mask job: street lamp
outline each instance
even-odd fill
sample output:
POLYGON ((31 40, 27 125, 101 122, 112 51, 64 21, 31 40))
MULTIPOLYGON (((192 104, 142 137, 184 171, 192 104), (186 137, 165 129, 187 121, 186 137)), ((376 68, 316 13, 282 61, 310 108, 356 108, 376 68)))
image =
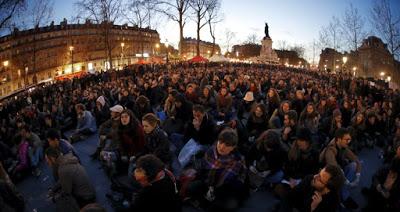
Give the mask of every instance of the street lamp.
POLYGON ((236 52, 236 56, 238 59, 239 55, 239 52, 237 50, 236 52))
POLYGON ((160 44, 158 43, 155 44, 156 51, 156 55, 158 55, 158 51, 160 47, 160 44))
POLYGON ((356 73, 357 67, 353 67, 353 76, 356 76, 356 73))
POLYGON ((211 51, 209 50, 207 52, 209 58, 210 56, 211 51))
POLYGON ((345 70, 345 65, 348 59, 348 57, 347 56, 343 56, 342 59, 343 63, 343 67, 342 68, 344 72, 345 70))
POLYGON ((167 53, 166 58, 166 62, 168 65, 169 61, 169 45, 168 40, 165 41, 166 51, 166 55, 167 53))
POLYGON ((125 43, 123 41, 121 44, 121 67, 123 64, 123 60, 124 54, 123 56, 125 43))
POLYGON ((71 72, 73 73, 74 72, 73 65, 73 55, 74 47, 72 46, 70 46, 69 49, 71 56, 71 72))

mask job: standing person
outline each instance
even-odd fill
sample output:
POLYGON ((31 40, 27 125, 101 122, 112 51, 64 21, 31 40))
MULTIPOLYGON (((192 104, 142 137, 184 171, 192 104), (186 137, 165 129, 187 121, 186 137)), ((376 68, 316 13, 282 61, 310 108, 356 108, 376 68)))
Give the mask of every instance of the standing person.
POLYGON ((359 208, 357 204, 350 196, 350 187, 354 187, 358 186, 360 180, 361 172, 361 163, 356 155, 350 150, 349 146, 351 139, 350 131, 344 128, 340 128, 335 132, 335 137, 321 153, 319 159, 322 164, 339 166, 343 170, 346 180, 346 185, 342 188, 341 195, 342 200, 345 207, 353 209, 359 208))
POLYGON ((91 135, 97 131, 97 128, 96 121, 91 112, 86 110, 84 105, 82 104, 78 104, 74 106, 77 113, 77 125, 76 129, 70 138, 71 143, 72 143, 85 139, 86 136, 91 135))
POLYGON ((62 155, 60 151, 55 148, 49 147, 45 153, 47 162, 49 166, 55 169, 58 174, 59 178, 56 184, 49 190, 49 195, 53 200, 56 204, 57 211, 77 211, 77 208, 81 208, 90 203, 95 202, 96 198, 95 191, 94 187, 91 185, 90 180, 83 166, 79 165, 79 160, 71 154, 62 155))

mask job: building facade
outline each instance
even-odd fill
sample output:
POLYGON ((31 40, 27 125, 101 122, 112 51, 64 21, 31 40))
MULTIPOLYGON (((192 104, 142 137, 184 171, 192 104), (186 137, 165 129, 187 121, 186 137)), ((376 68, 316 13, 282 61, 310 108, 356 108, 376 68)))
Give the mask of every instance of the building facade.
MULTIPOLYGON (((197 55, 197 51, 196 49, 197 43, 197 39, 188 37, 190 38, 184 38, 182 48, 182 56, 186 59, 190 59, 197 55)), ((217 44, 214 45, 213 43, 200 40, 200 46, 199 44, 200 52, 200 56, 207 58, 208 58, 215 54, 220 54, 221 52, 220 46, 217 44)))
POLYGON ((354 76, 366 78, 373 78, 387 81, 391 81, 397 84, 400 84, 400 69, 396 64, 398 63, 387 49, 387 45, 379 38, 374 36, 364 39, 357 51, 352 51, 349 53, 340 53, 333 49, 329 48, 323 49, 320 55, 319 68, 322 70, 329 70, 337 72, 343 72, 352 74, 354 76))
POLYGON ((60 76, 83 72, 105 70, 135 63, 139 58, 148 57, 157 54, 157 45, 160 41, 159 35, 157 31, 124 25, 117 25, 109 24, 109 33, 105 36, 104 24, 95 24, 88 22, 81 24, 69 24, 65 19, 58 25, 52 24, 48 26, 22 31, 15 30, 9 35, 0 38, 0 59, 1 63, 0 74, 0 96, 6 95, 14 91, 42 81, 53 79, 60 76), (112 68, 108 58, 109 54, 112 59, 112 68), (110 47, 110 52, 107 51, 106 44, 110 47))

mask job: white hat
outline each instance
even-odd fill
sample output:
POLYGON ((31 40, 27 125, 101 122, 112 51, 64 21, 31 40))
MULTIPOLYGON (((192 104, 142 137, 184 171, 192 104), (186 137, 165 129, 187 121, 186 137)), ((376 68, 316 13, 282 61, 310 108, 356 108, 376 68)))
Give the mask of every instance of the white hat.
POLYGON ((125 109, 120 105, 116 105, 112 107, 111 106, 110 111, 120 113, 125 109))
POLYGON ((99 102, 103 107, 105 104, 105 100, 103 96, 99 96, 96 101, 99 102))
POLYGON ((249 92, 246 92, 244 99, 243 97, 244 100, 249 102, 254 101, 254 96, 252 91, 247 91, 249 92))

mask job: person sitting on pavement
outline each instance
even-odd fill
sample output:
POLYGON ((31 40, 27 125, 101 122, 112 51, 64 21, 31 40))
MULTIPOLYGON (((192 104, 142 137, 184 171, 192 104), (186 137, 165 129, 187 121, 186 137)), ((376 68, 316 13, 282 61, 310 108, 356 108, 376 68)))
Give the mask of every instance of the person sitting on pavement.
POLYGON ((225 128, 218 136, 217 142, 208 149, 199 167, 195 167, 196 176, 194 180, 190 182, 187 188, 187 196, 191 198, 192 201, 199 201, 211 210, 233 210, 237 209, 247 196, 248 190, 245 184, 246 175, 247 171, 244 158, 236 149, 238 142, 238 137, 235 131, 230 128, 225 128))
POLYGON ((156 115, 152 113, 148 113, 143 116, 142 121, 142 125, 144 130, 146 143, 145 141, 144 149, 141 154, 153 154, 159 158, 166 166, 166 167, 170 167, 171 160, 170 145, 167 133, 159 127, 160 121, 156 116, 156 115))
POLYGON ((77 113, 77 125, 76 129, 70 137, 70 142, 73 143, 82 140, 84 140, 87 136, 91 135, 97 131, 97 127, 95 118, 92 114, 91 112, 86 110, 84 105, 82 104, 78 104, 74 106, 77 113))
POLYGON ((346 178, 346 182, 342 189, 341 194, 342 201, 344 206, 348 208, 354 209, 358 207, 357 203, 350 197, 350 187, 357 187, 360 181, 361 169, 361 163, 358 158, 357 155, 350 150, 349 146, 351 139, 350 130, 343 128, 339 128, 335 133, 335 137, 322 151, 319 158, 320 162, 325 165, 332 165, 339 166, 343 171, 346 178))
POLYGON ((249 175, 250 187, 254 190, 258 189, 264 185, 269 186, 273 186, 277 184, 282 180, 284 175, 283 170, 283 166, 287 159, 287 153, 284 149, 281 143, 279 135, 276 131, 270 129, 263 133, 256 141, 251 148, 246 158, 249 169, 249 175))
POLYGON ((111 114, 111 118, 106 121, 100 125, 99 130, 99 142, 95 152, 90 156, 94 159, 99 157, 101 151, 106 147, 107 143, 107 139, 111 139, 111 140, 116 138, 116 136, 112 136, 118 128, 120 122, 120 118, 121 112, 125 109, 120 105, 116 105, 110 108, 111 114))
POLYGON ((342 171, 339 166, 331 165, 326 165, 320 172, 315 175, 309 175, 304 178, 301 183, 294 187, 291 191, 286 198, 282 199, 279 210, 281 212, 292 211, 295 209, 300 212, 336 212, 339 207, 340 200, 339 193, 344 183, 345 179, 342 171))
POLYGON ((136 168, 133 175, 136 181, 139 182, 142 188, 138 192, 134 193, 130 207, 130 211, 147 211, 151 212, 164 211, 172 211, 177 212, 181 211, 181 207, 178 195, 177 185, 175 178, 171 172, 167 170, 161 160, 154 155, 149 154, 140 157, 136 162, 136 168))
POLYGON ((400 211, 400 158, 395 158, 390 165, 382 168, 375 173, 372 180, 372 184, 370 189, 363 189, 363 193, 366 194, 368 200, 367 203, 367 207, 363 209, 366 211, 400 211))
POLYGON ((26 124, 21 130, 21 136, 29 142, 29 151, 30 165, 32 169, 32 173, 35 177, 40 176, 41 172, 38 166, 43 157, 43 143, 42 141, 36 133, 32 132, 31 131, 30 127, 26 124))
POLYGON ((56 183, 49 191, 49 196, 56 204, 57 211, 61 210, 63 211, 67 211, 66 208, 73 208, 73 205, 77 203, 80 209, 81 208, 90 203, 95 202, 96 198, 95 190, 91 183, 86 171, 84 167, 79 164, 79 160, 72 154, 67 154, 63 155, 58 148, 49 147, 45 152, 46 160, 49 166, 56 170, 58 174, 58 179, 56 183))

